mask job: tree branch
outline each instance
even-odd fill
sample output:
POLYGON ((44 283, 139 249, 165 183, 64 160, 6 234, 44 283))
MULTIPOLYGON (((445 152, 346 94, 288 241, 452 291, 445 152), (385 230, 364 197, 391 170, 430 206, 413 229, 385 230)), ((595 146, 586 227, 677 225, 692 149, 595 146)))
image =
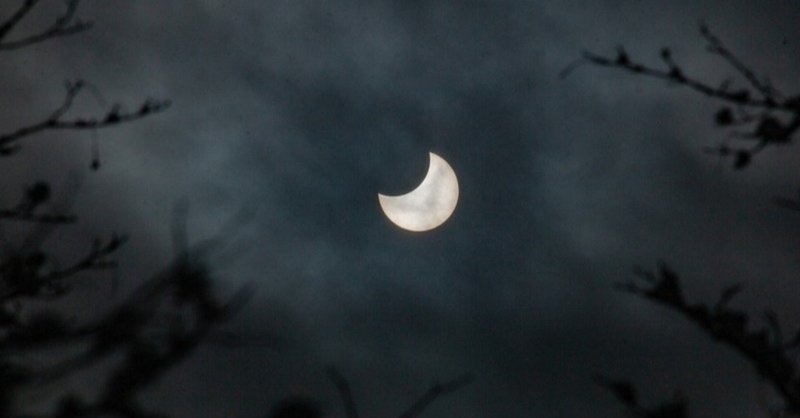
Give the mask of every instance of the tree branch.
POLYGON ((565 78, 581 65, 588 64, 619 69, 637 75, 664 80, 672 84, 689 88, 704 95, 721 101, 727 104, 716 112, 714 119, 718 126, 731 129, 742 126, 749 126, 749 132, 730 131, 728 137, 749 142, 746 146, 731 147, 724 141, 717 146, 704 148, 705 153, 726 157, 733 157, 733 169, 742 169, 749 166, 754 156, 769 146, 789 144, 800 127, 800 95, 786 98, 766 81, 760 80, 753 71, 732 53, 709 29, 705 24, 700 23, 700 33, 708 43, 709 52, 721 57, 745 79, 749 86, 731 90, 731 80, 725 80, 716 87, 687 75, 683 68, 674 62, 669 48, 662 48, 660 56, 666 68, 660 69, 648 66, 632 60, 623 48, 619 46, 616 57, 609 57, 585 51, 580 59, 567 66, 560 74, 560 78, 565 78), (759 114, 748 114, 746 108, 759 110, 759 114))
POLYGON ((741 289, 740 285, 730 286, 722 291, 719 301, 712 307, 701 304, 688 304, 684 299, 678 277, 669 267, 662 263, 657 272, 639 271, 639 275, 649 284, 645 286, 633 282, 623 283, 619 288, 667 307, 682 314, 714 339, 730 347, 755 367, 759 374, 770 383, 784 401, 787 413, 800 416, 800 377, 797 366, 787 352, 800 348, 800 332, 789 342, 785 343, 779 325, 772 312, 765 312, 767 326, 753 331, 749 330, 747 324, 749 317, 745 312, 731 309, 727 306, 729 302, 741 289))
POLYGON ((19 141, 26 137, 48 130, 81 130, 105 128, 141 119, 152 114, 163 111, 172 104, 168 101, 157 101, 148 99, 140 105, 139 109, 134 112, 126 112, 122 110, 120 105, 115 105, 101 118, 77 118, 70 120, 61 119, 71 108, 75 99, 85 86, 83 81, 79 80, 74 82, 68 82, 66 94, 63 103, 46 119, 38 123, 21 128, 11 133, 0 135, 0 156, 7 156, 13 154, 19 150, 19 141))
POLYGON ((701 21, 700 28, 701 35, 709 42, 709 51, 718 55, 724 59, 742 75, 755 89, 759 91, 764 99, 768 103, 775 103, 776 97, 779 93, 770 85, 758 79, 754 72, 740 60, 724 45, 720 39, 711 32, 706 24, 701 21))
POLYGON ((0 27, 0 51, 18 49, 48 40, 53 38, 67 36, 83 32, 90 29, 94 24, 91 22, 85 22, 75 19, 75 15, 80 4, 80 0, 67 0, 66 9, 63 14, 59 16, 51 26, 41 32, 16 40, 3 42, 3 40, 25 17, 40 0, 25 0, 18 10, 5 22, 0 27))
MULTIPOLYGON (((679 85, 685 86, 707 96, 725 101, 735 105, 741 105, 769 109, 779 109, 794 112, 794 108, 786 104, 776 103, 767 99, 754 99, 748 90, 729 91, 725 85, 715 87, 685 75, 683 71, 676 71, 677 67, 665 70, 661 70, 631 61, 624 49, 619 48, 617 57, 611 58, 585 51, 582 56, 584 60, 599 66, 621 69, 631 73, 664 80, 679 85)), ((562 78, 568 76, 570 72, 562 72, 562 78)), ((664 50, 663 53, 669 50, 664 50)))
POLYGON ((25 0, 15 12, 4 22, 0 26, 0 41, 8 35, 18 23, 22 21, 26 15, 30 12, 39 1, 40 0, 25 0))

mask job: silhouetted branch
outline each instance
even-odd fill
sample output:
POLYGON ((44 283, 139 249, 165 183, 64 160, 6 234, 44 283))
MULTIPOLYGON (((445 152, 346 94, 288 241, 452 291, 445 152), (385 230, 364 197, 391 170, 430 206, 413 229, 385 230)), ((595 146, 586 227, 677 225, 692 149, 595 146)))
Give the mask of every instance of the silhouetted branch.
MULTIPOLYGON (((791 143, 800 126, 800 94, 787 97, 770 84, 768 78, 761 78, 729 49, 705 24, 701 22, 700 31, 709 52, 720 57, 744 79, 745 86, 732 89, 733 81, 726 79, 716 86, 691 76, 675 61, 669 48, 663 48, 659 54, 664 67, 656 68, 633 60, 623 48, 619 47, 615 56, 604 56, 587 51, 577 60, 566 67, 560 74, 563 79, 579 67, 586 64, 618 69, 634 75, 663 80, 673 85, 682 86, 724 103, 714 114, 714 124, 728 130, 727 138, 744 141, 744 145, 730 146, 724 141, 713 147, 705 147, 704 152, 723 157, 733 157, 733 169, 743 169, 751 164, 753 156, 770 146, 779 146, 791 143)), ((714 339, 729 347, 755 367, 758 373, 772 386, 783 401, 783 410, 769 412, 774 416, 800 416, 800 368, 795 359, 800 346, 800 330, 787 340, 776 314, 770 310, 763 313, 763 325, 754 330, 748 327, 749 314, 730 308, 728 303, 741 291, 742 286, 738 284, 724 288, 715 304, 690 303, 685 299, 678 275, 662 262, 655 272, 638 270, 640 280, 619 284, 620 289, 665 306, 680 313, 714 339)), ((647 418, 685 418, 687 414, 687 402, 681 397, 652 408, 642 406, 633 385, 626 380, 611 380, 599 376, 598 383, 612 392, 628 409, 632 415, 647 418)), ((796 200, 776 196, 774 200, 778 206, 800 211, 800 197, 796 200)))
POLYGON ((170 106, 170 101, 157 101, 149 99, 142 103, 135 112, 124 112, 120 105, 115 105, 107 111, 105 115, 99 118, 77 118, 69 120, 62 119, 72 106, 75 99, 85 86, 83 81, 79 80, 74 82, 67 82, 67 91, 62 105, 58 108, 46 119, 38 123, 21 128, 11 133, 0 135, 0 156, 10 155, 19 150, 18 141, 28 136, 48 130, 61 130, 74 129, 78 130, 106 128, 128 122, 134 121, 164 110, 170 106))
POLYGON ((757 79, 752 70, 742 63, 710 30, 706 24, 700 23, 700 34, 709 42, 708 51, 721 56, 745 77, 747 81, 760 92, 763 98, 754 98, 752 92, 746 88, 730 91, 730 80, 726 80, 717 87, 686 75, 682 67, 674 62, 670 48, 663 48, 659 54, 667 69, 658 69, 633 61, 623 47, 618 47, 616 57, 608 57, 587 51, 583 51, 582 58, 563 70, 560 75, 563 78, 569 75, 580 63, 585 62, 601 66, 621 69, 636 74, 664 80, 679 85, 683 85, 707 96, 728 102, 733 105, 782 110, 794 113, 798 111, 798 104, 796 100, 779 100, 780 94, 771 86, 757 79))
MULTIPOLYGON (((49 309, 30 302, 44 302, 70 294, 71 287, 67 280, 89 270, 115 268, 115 262, 108 259, 127 239, 122 236, 113 236, 106 241, 96 240, 88 254, 65 266, 59 266, 54 256, 43 249, 43 241, 60 225, 76 221, 73 215, 43 213, 42 207, 50 199, 50 185, 40 180, 26 189, 16 206, 0 209, 0 220, 38 223, 19 247, 0 252, 0 416, 19 418, 76 418, 103 416, 126 418, 167 418, 164 414, 146 411, 136 398, 147 387, 193 352, 217 327, 242 307, 253 293, 249 286, 242 287, 228 302, 219 301, 212 289, 211 277, 203 256, 222 245, 219 235, 199 246, 182 245, 171 265, 133 290, 123 302, 115 304, 106 312, 82 325, 64 311, 49 309), (62 395, 55 411, 40 416, 16 410, 15 399, 22 389, 33 390, 43 384, 53 383, 109 358, 116 362, 106 380, 98 382, 99 397, 90 400, 68 393, 62 395), (29 356, 41 350, 47 350, 47 362, 29 356)), ((130 112, 117 103, 95 117, 68 117, 79 94, 90 86, 80 80, 67 83, 63 102, 45 119, 10 133, 0 134, 0 156, 12 155, 19 150, 22 139, 49 130, 93 130, 131 122, 162 111, 170 106, 170 102, 147 99, 130 112)), ((10 37, 41 1, 37 0, 20 0, 20 5, 4 20, 0 20, 0 51, 17 49, 87 30, 93 25, 75 18, 81 0, 63 0, 67 6, 52 24, 28 35, 10 37)), ((92 169, 98 168, 97 146, 94 142, 92 169)), ((245 219, 241 215, 226 225, 230 228, 245 219)), ((223 334, 226 343, 237 342, 230 334, 223 334)))
POLYGON ((752 162, 752 157, 770 145, 782 145, 790 143, 794 135, 800 128, 800 94, 786 98, 766 80, 760 80, 755 73, 731 52, 709 29, 705 24, 700 24, 700 33, 708 43, 709 52, 720 56, 740 74, 751 87, 732 89, 730 80, 725 80, 717 86, 699 80, 688 75, 684 69, 673 60, 670 48, 661 49, 660 57, 666 68, 659 69, 634 61, 623 48, 619 47, 616 56, 610 57, 585 51, 580 59, 567 66, 560 74, 561 78, 567 77, 570 73, 583 64, 588 64, 619 69, 637 75, 664 80, 672 84, 687 87, 704 95, 728 103, 715 113, 715 123, 719 126, 729 128, 740 126, 751 126, 748 132, 731 131, 727 137, 752 142, 750 147, 730 147, 724 142, 714 147, 706 147, 704 152, 724 157, 734 157, 733 169, 741 169, 746 167, 752 162), (757 114, 748 113, 747 108, 761 111, 757 114), (778 111, 782 116, 775 115, 778 111))
POLYGON ((752 331, 748 329, 748 314, 742 311, 730 309, 727 304, 741 289, 741 285, 735 285, 722 290, 719 301, 713 306, 687 303, 684 299, 678 277, 667 265, 661 264, 657 272, 640 271, 639 274, 648 284, 644 286, 634 282, 619 284, 621 289, 668 307, 682 314, 714 339, 732 348, 754 366, 760 375, 771 384, 784 401, 787 413, 800 416, 800 375, 796 364, 787 352, 800 348, 800 331, 789 343, 783 342, 783 332, 774 314, 769 311, 765 312, 766 327, 752 331))
MULTIPOLYGON (((764 99, 757 99, 752 97, 749 91, 745 90, 729 91, 726 84, 715 87, 686 75, 680 67, 674 66, 664 70, 654 68, 632 61, 623 47, 619 47, 616 57, 612 58, 584 51, 581 58, 588 62, 599 66, 617 68, 635 74, 660 79, 690 88, 707 96, 723 100, 735 105, 741 105, 771 109, 776 108, 791 111, 796 110, 785 104, 777 104, 764 99)), ((665 48, 661 50, 662 57, 671 55, 670 50, 665 48)), ((568 70, 561 73, 562 78, 569 75, 568 70)))
POLYGON ((40 32, 23 38, 11 41, 3 41, 6 37, 28 14, 41 0, 25 0, 15 12, 4 22, 0 26, 0 51, 17 49, 45 41, 54 38, 76 34, 88 30, 93 26, 93 22, 86 22, 74 19, 81 0, 67 0, 65 10, 55 21, 52 25, 40 32))
POLYGON ((234 312, 238 311, 251 292, 243 287, 228 303, 220 304, 211 299, 202 291, 195 296, 193 307, 197 316, 192 328, 187 331, 174 330, 165 341, 153 342, 138 338, 131 343, 127 356, 120 368, 114 372, 105 386, 105 390, 96 403, 98 411, 116 413, 124 416, 142 412, 135 399, 135 394, 150 385, 168 369, 173 367, 182 361, 197 348, 215 325, 228 319, 234 312), (207 310, 211 307, 216 314, 209 316, 207 310))
POLYGON ((25 0, 15 12, 4 22, 0 26, 0 42, 12 30, 16 25, 24 19, 24 18, 33 8, 40 0, 25 0))
POLYGON ((709 43, 708 49, 711 52, 721 56, 745 78, 762 96, 768 105, 774 105, 780 94, 766 81, 759 80, 752 70, 734 55, 723 43, 720 39, 711 32, 706 24, 701 22, 700 27, 701 34, 709 43))
POLYGON ((76 416, 109 414, 125 417, 165 416, 144 411, 138 404, 135 396, 166 372, 189 356, 206 338, 215 327, 228 320, 245 305, 254 292, 250 286, 243 286, 224 303, 217 301, 210 289, 210 278, 203 263, 179 256, 174 264, 141 285, 123 302, 91 324, 79 327, 71 327, 58 315, 39 316, 11 329, 6 338, 7 344, 1 348, 29 349, 32 344, 72 343, 78 340, 88 340, 89 344, 81 353, 41 369, 27 371, 27 385, 48 383, 65 377, 95 364, 114 353, 123 353, 123 360, 103 385, 104 391, 95 402, 69 403, 76 416), (175 313, 170 321, 165 321, 156 314, 162 309, 172 309, 175 313))

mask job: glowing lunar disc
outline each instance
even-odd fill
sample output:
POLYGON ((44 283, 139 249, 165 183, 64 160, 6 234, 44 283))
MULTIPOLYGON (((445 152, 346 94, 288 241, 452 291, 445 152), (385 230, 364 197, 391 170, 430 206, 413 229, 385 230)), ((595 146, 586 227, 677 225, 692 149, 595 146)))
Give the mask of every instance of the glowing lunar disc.
POLYGON ((430 161, 428 171, 425 178, 418 187, 406 194, 397 196, 389 196, 378 194, 379 203, 383 211, 390 221, 404 229, 412 231, 426 231, 438 227, 450 217, 455 209, 459 194, 459 186, 454 170, 445 160, 433 153, 429 153, 430 161))

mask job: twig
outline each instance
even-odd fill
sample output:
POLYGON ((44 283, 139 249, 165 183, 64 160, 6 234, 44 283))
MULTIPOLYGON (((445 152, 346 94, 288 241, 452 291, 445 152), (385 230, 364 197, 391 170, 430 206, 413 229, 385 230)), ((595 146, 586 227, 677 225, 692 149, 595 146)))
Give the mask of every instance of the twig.
POLYGON ((775 95, 779 93, 772 87, 758 79, 754 72, 733 54, 723 43, 719 38, 712 33, 704 22, 701 22, 700 27, 701 34, 709 43, 709 51, 718 55, 725 59, 733 67, 757 90, 758 90, 767 102, 775 102, 775 95))
POLYGON ((18 10, 5 22, 0 27, 0 51, 18 49, 48 40, 53 38, 67 36, 83 32, 90 29, 94 23, 75 20, 75 16, 81 0, 67 0, 66 9, 63 14, 59 16, 51 26, 41 32, 13 41, 1 42, 24 18, 40 0, 25 0, 18 10))
POLYGON ((749 317, 746 313, 728 308, 727 304, 742 287, 735 285, 723 290, 720 299, 713 308, 702 304, 688 304, 684 299, 678 277, 669 267, 662 263, 657 272, 648 272, 640 271, 639 275, 650 284, 645 287, 633 282, 621 284, 620 289, 663 305, 680 313, 703 330, 708 335, 733 349, 756 368, 760 375, 769 382, 785 402, 787 412, 800 416, 800 378, 797 367, 785 351, 796 348, 800 340, 800 333, 788 344, 783 343, 777 322, 770 312, 766 313, 768 327, 753 331, 748 330, 747 323, 749 317))
POLYGON ((746 146, 729 147, 725 141, 713 147, 705 147, 704 152, 722 157, 733 157, 733 169, 742 169, 750 165, 754 156, 770 146, 785 145, 791 143, 794 135, 800 128, 800 95, 786 98, 766 80, 760 80, 753 71, 731 52, 718 37, 713 34, 705 24, 700 23, 700 33, 708 43, 709 52, 721 57, 745 79, 748 85, 742 88, 730 89, 731 80, 725 80, 716 87, 687 75, 683 68, 673 61, 671 52, 667 47, 661 50, 661 60, 667 65, 665 69, 654 68, 634 61, 623 48, 619 47, 615 58, 584 51, 580 59, 570 64, 560 72, 560 77, 564 78, 581 65, 588 64, 619 69, 637 75, 664 80, 672 84, 686 87, 711 98, 717 99, 728 104, 718 109, 714 119, 718 126, 729 129, 728 138, 749 142, 746 146), (760 109, 759 114, 755 115, 747 113, 744 108, 753 108, 760 109), (749 132, 742 132, 733 129, 745 125, 750 127, 749 132), (790 117, 775 116, 779 112, 790 117))
POLYGON ((785 103, 776 103, 772 100, 752 98, 747 90, 731 91, 721 88, 716 88, 700 81, 689 77, 682 73, 675 72, 671 70, 660 70, 630 61, 623 49, 619 51, 619 55, 613 59, 586 51, 583 54, 583 59, 595 65, 622 69, 631 73, 643 75, 664 80, 688 87, 707 96, 723 100, 735 105, 739 105, 771 109, 777 109, 794 112, 795 108, 785 103))
POLYGON ((10 16, 8 20, 0 24, 0 42, 12 30, 27 15, 40 0, 25 0, 15 12, 10 16))
POLYGON ((140 119, 152 114, 160 112, 169 107, 171 103, 167 101, 161 101, 147 100, 141 104, 138 110, 134 112, 125 112, 121 110, 119 105, 115 105, 101 118, 77 118, 70 120, 61 119, 71 108, 75 99, 85 86, 83 80, 67 83, 67 91, 63 103, 46 119, 38 123, 21 128, 11 133, 0 135, 0 156, 10 155, 19 150, 18 141, 28 136, 48 130, 64 130, 71 129, 80 130, 105 128, 140 119))

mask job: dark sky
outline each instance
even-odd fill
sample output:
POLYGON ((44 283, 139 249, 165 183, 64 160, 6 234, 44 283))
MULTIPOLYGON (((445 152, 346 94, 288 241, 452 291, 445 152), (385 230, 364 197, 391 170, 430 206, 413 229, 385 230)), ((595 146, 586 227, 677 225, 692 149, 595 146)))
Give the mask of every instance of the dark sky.
MULTIPOLYGON (((133 240, 119 256, 123 291, 156 270, 171 257, 170 212, 180 197, 190 202, 189 231, 195 241, 210 236, 241 207, 252 206, 257 214, 240 235, 248 250, 218 270, 220 291, 227 294, 245 281, 257 284, 255 299, 226 329, 246 335, 274 336, 274 344, 232 349, 207 346, 149 391, 147 400, 180 417, 263 417, 272 403, 288 394, 318 398, 330 418, 344 416, 337 395, 324 370, 332 364, 350 379, 364 417, 392 417, 407 408, 432 382, 472 372, 476 382, 433 405, 425 416, 458 418, 624 416, 621 406, 591 379, 597 373, 634 380, 648 400, 667 399, 678 388, 687 395, 695 416, 763 416, 770 391, 749 366, 673 313, 614 290, 614 283, 633 278, 632 269, 666 260, 682 274, 691 300, 713 300, 722 286, 741 281, 748 285, 737 305, 757 312, 771 305, 782 317, 797 318, 800 216, 772 205, 773 195, 793 195, 800 184, 800 158, 793 148, 765 151, 750 169, 736 173, 701 151, 726 135, 712 125, 716 102, 685 90, 607 69, 583 67, 562 81, 557 74, 585 49, 611 54, 623 43, 634 57, 658 66, 658 50, 668 45, 687 71, 714 84, 735 72, 705 50, 697 29, 701 18, 737 53, 786 92, 800 92, 800 3, 793 1, 611 1, 361 1, 165 0, 142 2, 113 0, 83 2, 80 16, 97 22, 92 31, 4 55, 0 70, 0 127, 5 131, 44 116, 61 101, 63 80, 80 77, 94 84, 107 102, 137 103, 149 96, 173 100, 168 112, 125 127, 97 132, 104 167, 96 175, 88 172, 90 132, 47 134, 30 139, 21 155, 2 165, 1 196, 16 195, 23 180, 45 178, 64 191, 71 172, 84 173, 74 209, 84 220, 54 247, 114 231, 128 232, 133 240), (381 214, 376 193, 400 194, 414 187, 425 174, 429 150, 445 157, 457 172, 462 193, 454 216, 438 229, 420 235, 399 230, 381 214)), ((95 282, 82 290, 85 300, 108 299, 108 288, 95 282)), ((75 110, 88 113, 104 108, 88 94, 75 110)), ((35 18, 47 22, 47 7, 35 18)))

